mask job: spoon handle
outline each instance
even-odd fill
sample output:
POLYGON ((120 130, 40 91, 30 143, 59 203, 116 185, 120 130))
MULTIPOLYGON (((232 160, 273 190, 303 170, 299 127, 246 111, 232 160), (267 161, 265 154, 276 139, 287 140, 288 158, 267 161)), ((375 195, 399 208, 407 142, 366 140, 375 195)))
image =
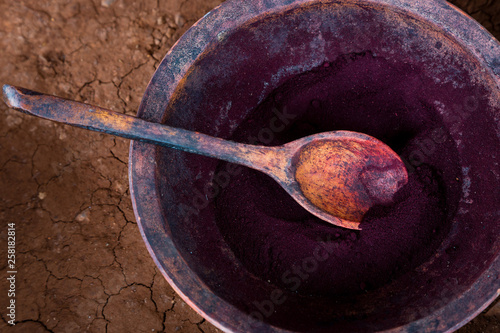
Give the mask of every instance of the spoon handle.
POLYGON ((103 132, 126 138, 159 145, 216 158, 250 167, 266 173, 277 178, 283 179, 286 160, 284 152, 284 148, 249 145, 225 140, 200 133, 167 126, 162 124, 149 122, 136 117, 130 116, 87 104, 68 100, 57 97, 36 92, 23 88, 7 85, 3 85, 4 99, 8 106, 22 112, 50 120, 83 128, 95 131, 103 132))

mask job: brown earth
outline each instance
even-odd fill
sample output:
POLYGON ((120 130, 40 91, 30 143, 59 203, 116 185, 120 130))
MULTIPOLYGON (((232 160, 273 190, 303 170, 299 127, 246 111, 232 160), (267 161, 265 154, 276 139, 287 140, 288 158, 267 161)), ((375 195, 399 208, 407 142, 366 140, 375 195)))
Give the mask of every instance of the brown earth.
MULTIPOLYGON (((144 245, 134 219, 127 180, 128 140, 82 130, 30 117, 9 109, 0 102, 0 257, 0 315, 0 332, 220 332, 196 313, 173 291, 156 268, 144 245), (16 224, 16 326, 7 325, 7 223, 16 224)), ((146 0, 138 1, 116 0, 55 0, 50 2, 29 0, 0 0, 0 82, 18 85, 48 93, 91 103, 133 115, 150 78, 164 55, 173 44, 193 23, 222 0, 146 0)), ((500 39, 500 2, 496 0, 454 1, 500 39)), ((492 332, 500 330, 500 302, 484 312, 458 332, 492 332)))

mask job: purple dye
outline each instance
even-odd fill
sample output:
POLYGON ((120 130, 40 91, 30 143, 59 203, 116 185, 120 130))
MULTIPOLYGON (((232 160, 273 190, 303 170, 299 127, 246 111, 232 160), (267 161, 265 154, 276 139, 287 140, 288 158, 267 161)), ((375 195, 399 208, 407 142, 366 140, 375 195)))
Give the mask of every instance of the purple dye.
MULTIPOLYGON (((278 287, 305 295, 334 295, 357 294, 380 287, 429 259, 448 232, 450 217, 454 214, 460 184, 456 181, 460 174, 455 144, 445 131, 441 120, 432 106, 433 92, 426 89, 432 83, 417 70, 405 64, 391 64, 368 53, 343 56, 334 62, 293 78, 274 91, 238 128, 231 139, 240 142, 259 137, 259 131, 268 128, 276 109, 294 116, 284 130, 276 131, 264 144, 279 145, 310 134, 333 130, 351 130, 369 134, 385 142, 409 163, 409 184, 398 192, 391 206, 376 206, 368 212, 362 224, 363 231, 347 230, 325 223, 304 210, 273 180, 259 172, 246 168, 225 187, 215 201, 218 226, 225 240, 241 263, 251 272, 260 278, 269 281, 278 287), (422 142, 428 151, 424 155, 415 153, 422 152, 422 142)), ((222 161, 218 168, 226 168, 222 161)))

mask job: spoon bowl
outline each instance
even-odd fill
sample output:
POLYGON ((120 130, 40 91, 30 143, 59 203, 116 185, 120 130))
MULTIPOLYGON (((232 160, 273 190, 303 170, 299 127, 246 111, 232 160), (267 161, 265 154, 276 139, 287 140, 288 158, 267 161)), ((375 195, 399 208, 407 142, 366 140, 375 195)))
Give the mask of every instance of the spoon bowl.
POLYGON ((293 180, 286 185, 280 183, 298 202, 310 212, 324 220, 336 225, 351 229, 360 229, 360 224, 366 212, 373 206, 379 204, 390 204, 395 193, 408 182, 408 175, 405 166, 397 154, 381 141, 365 134, 348 131, 335 131, 322 133, 306 137, 292 142, 286 145, 295 148, 295 154, 292 158, 292 164, 288 169, 293 175, 293 180), (299 190, 294 191, 298 184, 299 190))
POLYGON ((365 134, 347 131, 325 132, 302 138, 281 146, 271 147, 245 144, 229 141, 199 133, 150 122, 94 106, 36 92, 23 88, 4 85, 3 90, 5 100, 8 106, 22 112, 43 118, 91 130, 103 132, 135 140, 156 144, 216 158, 250 167, 265 173, 274 179, 301 205, 311 213, 327 222, 341 227, 358 230, 364 214, 375 204, 389 204, 397 191, 408 182, 407 170, 398 155, 382 142, 365 134))

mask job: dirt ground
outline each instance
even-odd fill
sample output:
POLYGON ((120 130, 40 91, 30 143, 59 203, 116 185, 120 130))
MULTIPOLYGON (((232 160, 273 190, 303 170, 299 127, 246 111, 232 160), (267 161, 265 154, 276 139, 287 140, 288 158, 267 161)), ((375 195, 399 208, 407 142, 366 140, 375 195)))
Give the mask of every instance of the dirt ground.
MULTIPOLYGON (((144 245, 134 218, 127 181, 128 140, 82 130, 38 119, 10 110, 0 102, 0 272, 0 332, 220 332, 191 309, 170 287, 156 268, 144 245), (8 324, 7 243, 8 223, 15 223, 16 241, 16 310, 15 327, 8 324)), ((116 0, 63 0, 45 1, 23 0, 0 0, 0 84, 9 83, 98 105, 129 114, 134 115, 151 76, 166 52, 193 23, 222 0, 146 0, 138 1, 116 0)), ((500 39, 500 0, 455 0, 457 4, 469 13, 500 39)), ((492 306, 458 332, 500 332, 500 304, 492 306)))

